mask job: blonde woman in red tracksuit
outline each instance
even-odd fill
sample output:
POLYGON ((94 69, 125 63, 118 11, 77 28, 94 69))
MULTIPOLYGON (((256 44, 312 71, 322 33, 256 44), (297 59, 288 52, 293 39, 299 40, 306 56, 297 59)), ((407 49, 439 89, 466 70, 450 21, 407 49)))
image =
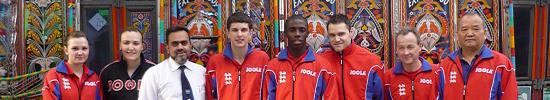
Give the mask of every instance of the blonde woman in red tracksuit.
POLYGON ((443 77, 442 68, 429 63, 423 58, 419 57, 420 50, 420 40, 419 36, 416 31, 414 31, 408 28, 406 28, 401 31, 397 33, 396 40, 397 55, 399 62, 390 70, 386 72, 385 80, 385 87, 388 100, 442 100, 443 77))

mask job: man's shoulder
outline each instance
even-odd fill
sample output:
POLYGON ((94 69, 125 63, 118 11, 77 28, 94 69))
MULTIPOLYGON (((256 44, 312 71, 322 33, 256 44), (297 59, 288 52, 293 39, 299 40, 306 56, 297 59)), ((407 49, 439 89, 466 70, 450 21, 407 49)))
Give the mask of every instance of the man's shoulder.
POLYGON ((146 73, 151 72, 156 73, 157 71, 161 71, 164 67, 168 67, 170 63, 169 62, 168 60, 165 60, 161 62, 160 63, 153 66, 148 69, 147 69, 146 73))
POLYGON ((255 57, 265 58, 269 58, 269 57, 266 52, 265 52, 261 50, 253 50, 252 53, 249 53, 255 57))
POLYGON ((501 61, 509 61, 509 58, 505 55, 497 51, 492 50, 493 57, 496 58, 501 61))
POLYGON ((207 69, 203 66, 199 64, 192 62, 189 61, 189 64, 195 69, 199 70, 199 72, 203 72, 203 74, 206 70, 207 69))
POLYGON ((143 63, 141 64, 145 64, 144 65, 149 67, 157 65, 156 64, 156 63, 152 61, 145 59, 143 63))

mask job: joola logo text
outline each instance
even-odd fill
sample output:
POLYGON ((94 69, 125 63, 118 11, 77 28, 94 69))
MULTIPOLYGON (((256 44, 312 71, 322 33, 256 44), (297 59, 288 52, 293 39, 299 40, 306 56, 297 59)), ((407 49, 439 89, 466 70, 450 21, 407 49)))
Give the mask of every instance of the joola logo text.
POLYGON ((248 67, 247 69, 246 67, 246 72, 262 72, 262 68, 254 67, 248 67))
POLYGON ((420 83, 425 84, 432 84, 432 80, 430 79, 420 79, 420 83))
POLYGON ((351 70, 350 73, 350 75, 361 75, 362 76, 367 75, 367 71, 359 70, 351 70))
POLYGON ((316 76, 316 72, 314 72, 310 70, 305 69, 301 69, 301 73, 304 74, 311 76, 316 76))
POLYGON ((476 68, 475 72, 479 72, 483 73, 492 74, 493 73, 493 69, 485 68, 476 68))

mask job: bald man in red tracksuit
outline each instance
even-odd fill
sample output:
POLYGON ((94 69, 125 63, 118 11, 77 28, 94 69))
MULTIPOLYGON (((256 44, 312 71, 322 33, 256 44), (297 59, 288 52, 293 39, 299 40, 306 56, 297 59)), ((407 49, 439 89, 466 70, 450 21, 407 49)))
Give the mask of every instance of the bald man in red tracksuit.
POLYGON ((388 100, 407 100, 411 99, 416 100, 443 100, 443 81, 444 81, 443 77, 442 68, 433 64, 431 64, 422 58, 418 58, 421 62, 420 69, 416 72, 405 72, 403 64, 399 63, 395 65, 392 69, 387 71, 384 79, 387 97, 388 100))

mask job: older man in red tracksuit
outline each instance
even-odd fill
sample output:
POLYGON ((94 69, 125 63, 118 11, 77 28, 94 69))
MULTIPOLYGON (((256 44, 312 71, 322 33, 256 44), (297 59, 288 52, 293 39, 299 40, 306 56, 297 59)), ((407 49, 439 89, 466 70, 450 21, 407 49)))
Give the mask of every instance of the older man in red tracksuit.
POLYGON ((392 69, 385 73, 386 77, 384 78, 387 97, 388 100, 442 100, 443 90, 442 91, 444 78, 443 77, 442 68, 435 65, 431 64, 424 59, 418 56, 421 50, 420 47, 420 37, 416 34, 417 32, 408 28, 406 28, 397 33, 396 39, 397 57, 399 61, 392 69))
POLYGON ((484 45, 486 38, 483 21, 480 15, 472 12, 468 12, 462 17, 461 17, 459 22, 458 43, 462 47, 444 59, 440 64, 444 69, 445 77, 444 98, 448 100, 478 100, 482 99, 497 100, 516 100, 518 97, 517 84, 515 74, 515 70, 510 61, 506 56, 490 49, 484 45))

